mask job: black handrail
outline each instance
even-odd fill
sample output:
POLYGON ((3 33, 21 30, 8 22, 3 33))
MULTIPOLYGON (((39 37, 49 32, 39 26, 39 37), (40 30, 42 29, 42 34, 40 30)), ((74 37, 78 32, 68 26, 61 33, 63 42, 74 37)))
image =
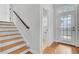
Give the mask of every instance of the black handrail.
POLYGON ((13 11, 15 14, 25 26, 27 29, 30 29, 30 27, 26 25, 26 24, 20 17, 15 11, 13 11))

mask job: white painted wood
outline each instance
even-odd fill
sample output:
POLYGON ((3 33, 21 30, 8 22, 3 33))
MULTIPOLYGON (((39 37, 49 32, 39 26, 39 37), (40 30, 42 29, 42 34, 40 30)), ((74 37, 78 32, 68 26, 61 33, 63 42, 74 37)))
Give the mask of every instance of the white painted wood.
POLYGON ((0 47, 3 47, 8 45, 17 43, 23 41, 22 39, 18 39, 20 40, 9 41, 11 42, 0 43, 0 47))
POLYGON ((29 31, 21 22, 15 15, 14 13, 13 15, 13 19, 12 20, 15 24, 22 35, 24 39, 27 43, 30 43, 28 44, 32 49, 33 50, 34 50, 38 53, 40 53, 40 5, 38 4, 39 5, 35 4, 37 5, 33 4, 35 5, 29 5, 31 4, 25 5, 27 4, 21 5, 22 4, 17 5, 13 4, 15 5, 11 5, 13 6, 13 10, 15 10, 22 19, 30 28, 29 31))
POLYGON ((12 36, 0 37, 0 40, 6 40, 15 38, 20 37, 22 36, 20 35, 15 35, 13 36, 12 36))

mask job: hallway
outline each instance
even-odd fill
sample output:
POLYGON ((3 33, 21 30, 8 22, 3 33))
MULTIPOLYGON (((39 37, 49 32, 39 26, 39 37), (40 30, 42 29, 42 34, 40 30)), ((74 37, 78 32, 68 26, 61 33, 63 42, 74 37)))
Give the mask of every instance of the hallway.
POLYGON ((38 54, 42 53, 46 54, 50 53, 48 54, 76 54, 74 53, 78 54, 79 52, 79 35, 78 37, 79 33, 79 5, 77 4, 73 5, 75 4, 46 4, 45 5, 41 4, 1 4, 0 7, 1 7, 0 10, 0 54, 38 54))
POLYGON ((43 32, 42 37, 43 45, 42 43, 43 47, 43 53, 46 54, 79 54, 79 4, 45 4, 47 5, 43 5, 41 9, 42 9, 42 20, 41 20, 43 24, 42 24, 41 28, 42 26, 42 34, 43 32))

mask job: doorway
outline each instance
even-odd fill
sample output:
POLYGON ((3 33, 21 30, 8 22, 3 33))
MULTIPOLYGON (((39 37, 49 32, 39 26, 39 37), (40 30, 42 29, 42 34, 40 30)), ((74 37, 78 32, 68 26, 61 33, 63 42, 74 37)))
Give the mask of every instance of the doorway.
POLYGON ((56 19, 55 17, 56 21, 56 41, 68 44, 72 44, 75 45, 76 43, 76 5, 69 4, 65 5, 67 4, 61 5, 62 4, 59 5, 55 5, 55 13, 56 19))

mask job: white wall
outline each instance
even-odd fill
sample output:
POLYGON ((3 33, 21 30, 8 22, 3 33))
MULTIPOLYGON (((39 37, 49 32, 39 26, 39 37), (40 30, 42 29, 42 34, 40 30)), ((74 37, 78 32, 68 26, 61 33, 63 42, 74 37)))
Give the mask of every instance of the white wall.
POLYGON ((9 4, 0 4, 0 21, 9 21, 9 4))
POLYGON ((15 15, 15 17, 13 17, 13 20, 19 29, 25 40, 28 41, 31 47, 31 48, 34 52, 35 53, 40 53, 40 5, 38 4, 20 4, 16 5, 17 4, 13 5, 13 10, 15 10, 26 24, 30 27, 30 30, 26 30, 26 28, 24 26, 15 15))
POLYGON ((48 6, 48 11, 49 11, 48 15, 50 16, 48 16, 49 22, 48 20, 49 24, 49 45, 50 45, 55 41, 56 37, 56 19, 53 17, 55 17, 54 8, 54 4, 53 6, 52 4, 48 6))
POLYGON ((76 14, 77 17, 76 22, 77 26, 76 27, 77 33, 76 44, 79 48, 79 5, 77 5, 77 11, 76 12, 77 16, 76 14))

